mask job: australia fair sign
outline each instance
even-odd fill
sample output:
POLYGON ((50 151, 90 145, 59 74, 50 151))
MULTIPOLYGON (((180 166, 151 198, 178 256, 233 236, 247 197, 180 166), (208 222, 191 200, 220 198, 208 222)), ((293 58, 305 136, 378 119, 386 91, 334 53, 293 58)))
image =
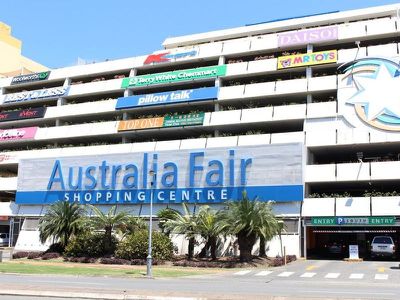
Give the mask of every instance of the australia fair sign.
POLYGON ((287 32, 278 34, 278 47, 283 47, 295 45, 299 45, 312 44, 327 41, 338 40, 338 26, 331 26, 329 27, 324 27, 295 31, 287 32))
POLYGON ((302 157, 303 147, 301 143, 194 150, 185 150, 120 154, 93 156, 70 157, 55 159, 32 159, 20 160, 16 204, 48 204, 60 200, 88 204, 125 204, 148 203, 152 191, 154 202, 167 204, 184 202, 197 203, 219 203, 229 200, 240 200, 243 190, 247 192, 250 198, 258 197, 264 201, 272 200, 277 202, 294 201, 303 201, 302 157))

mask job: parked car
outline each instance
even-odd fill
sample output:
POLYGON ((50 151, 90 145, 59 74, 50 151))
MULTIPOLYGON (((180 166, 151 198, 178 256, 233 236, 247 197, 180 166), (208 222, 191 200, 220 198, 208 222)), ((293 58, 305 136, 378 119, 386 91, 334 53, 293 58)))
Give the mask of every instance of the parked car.
POLYGON ((8 246, 9 244, 9 234, 7 233, 0 233, 0 246, 8 246))
POLYGON ((396 254, 396 248, 393 239, 389 236, 375 236, 372 241, 371 246, 371 258, 374 258, 379 256, 382 257, 388 257, 395 258, 396 254))
POLYGON ((324 247, 325 248, 327 253, 332 254, 342 254, 346 253, 347 249, 347 247, 344 242, 330 242, 332 243, 325 244, 324 247))

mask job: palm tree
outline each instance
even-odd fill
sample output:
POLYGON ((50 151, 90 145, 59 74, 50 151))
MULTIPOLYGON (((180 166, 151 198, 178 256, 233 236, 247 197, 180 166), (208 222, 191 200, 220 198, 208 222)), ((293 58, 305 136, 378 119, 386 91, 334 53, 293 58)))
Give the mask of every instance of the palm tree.
POLYGON ((216 256, 217 244, 218 238, 221 233, 221 228, 218 223, 218 213, 210 208, 209 206, 203 206, 200 210, 197 219, 197 227, 198 231, 202 237, 207 241, 203 249, 201 254, 205 254, 208 249, 210 249, 212 260, 216 260, 216 256))
POLYGON ((69 241, 71 236, 77 234, 83 229, 84 211, 77 203, 72 203, 64 201, 58 201, 50 206, 48 210, 44 216, 40 219, 39 223, 40 239, 43 244, 46 240, 51 237, 54 239, 59 241, 60 245, 64 250, 69 241))
POLYGON ((118 226, 119 232, 121 235, 122 233, 122 238, 124 238, 129 235, 133 234, 133 233, 141 230, 145 230, 149 227, 143 217, 128 215, 125 222, 122 224, 118 226))
POLYGON ((242 200, 228 202, 228 209, 221 212, 220 224, 221 230, 222 230, 229 234, 233 234, 237 236, 240 253, 240 261, 250 261, 252 258, 251 251, 258 237, 262 237, 267 240, 273 237, 277 230, 277 221, 272 211, 271 202, 260 202, 258 199, 250 200, 245 192, 243 192, 242 200))
POLYGON ((177 213, 179 214, 180 213, 176 210, 168 207, 163 209, 162 209, 157 212, 157 216, 159 221, 158 225, 162 232, 163 233, 167 235, 171 234, 170 233, 170 231, 165 225, 168 220, 174 219, 177 213))
POLYGON ((188 248, 188 259, 190 260, 193 258, 195 241, 195 237, 198 233, 197 222, 197 217, 194 213, 190 213, 187 203, 183 203, 182 206, 183 206, 184 214, 182 214, 177 211, 173 211, 170 217, 171 217, 165 224, 165 228, 172 233, 179 234, 184 234, 189 241, 188 248))
POLYGON ((104 213, 99 209, 96 206, 90 205, 90 207, 95 214, 95 216, 90 219, 91 226, 98 230, 104 230, 104 250, 106 254, 110 254, 112 251, 112 233, 116 228, 116 227, 120 226, 126 222, 129 218, 128 213, 124 211, 116 213, 116 206, 112 206, 107 213, 104 213))

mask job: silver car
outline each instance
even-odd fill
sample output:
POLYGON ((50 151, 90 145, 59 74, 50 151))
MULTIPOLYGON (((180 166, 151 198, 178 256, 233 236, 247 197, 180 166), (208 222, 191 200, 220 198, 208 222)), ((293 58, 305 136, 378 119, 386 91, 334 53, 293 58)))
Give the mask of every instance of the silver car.
POLYGON ((9 237, 8 233, 0 233, 0 246, 4 246, 2 247, 6 246, 6 248, 9 244, 9 237))
POLYGON ((375 236, 372 241, 371 246, 371 258, 378 257, 378 256, 385 257, 390 257, 395 258, 395 256, 396 248, 392 238, 389 236, 375 236))

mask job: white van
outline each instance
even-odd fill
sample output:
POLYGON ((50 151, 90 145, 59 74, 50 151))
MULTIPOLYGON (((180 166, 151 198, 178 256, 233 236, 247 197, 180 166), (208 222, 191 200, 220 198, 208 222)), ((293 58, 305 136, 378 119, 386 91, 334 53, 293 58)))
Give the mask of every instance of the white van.
POLYGON ((7 247, 9 244, 9 234, 7 233, 0 233, 0 246, 7 247))
POLYGON ((396 252, 396 248, 392 238, 389 236, 375 236, 371 244, 371 257, 373 258, 378 256, 385 257, 390 257, 395 258, 396 252))

